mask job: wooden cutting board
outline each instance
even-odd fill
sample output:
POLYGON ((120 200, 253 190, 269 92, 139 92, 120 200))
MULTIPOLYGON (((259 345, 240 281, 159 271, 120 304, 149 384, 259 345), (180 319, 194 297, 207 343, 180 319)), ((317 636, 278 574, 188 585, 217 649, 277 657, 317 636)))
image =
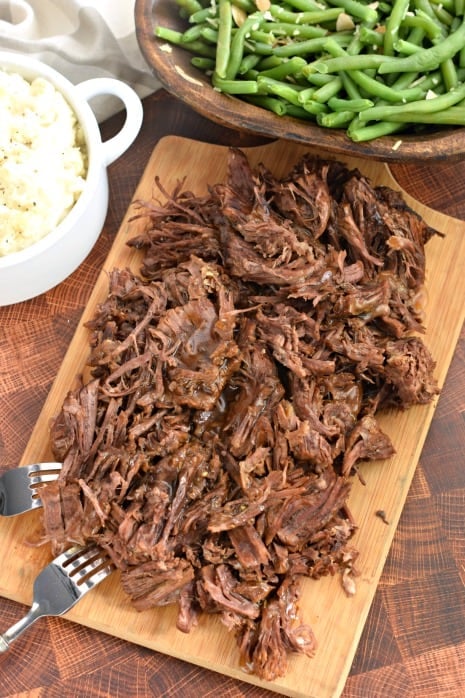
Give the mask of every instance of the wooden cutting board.
MULTIPOLYGON (((241 670, 234 639, 216 617, 204 617, 197 628, 187 635, 175 629, 176 610, 170 607, 139 613, 134 610, 119 587, 117 573, 86 596, 66 617, 81 624, 285 695, 301 698, 337 698, 342 691, 411 482, 435 408, 434 404, 418 406, 406 412, 384 415, 380 420, 382 428, 391 435, 398 453, 388 461, 368 464, 361 468, 366 486, 355 480, 350 499, 350 508, 359 526, 354 543, 360 551, 356 597, 346 598, 338 578, 304 581, 301 608, 302 619, 314 628, 319 647, 314 658, 291 657, 288 675, 271 683, 261 681, 241 670), (384 510, 388 524, 375 513, 384 510)), ((445 216, 419 204, 404 193, 407 202, 446 237, 434 237, 427 246, 427 280, 428 296, 426 341, 437 363, 436 374, 439 384, 443 385, 465 315, 465 223, 445 216)), ((138 268, 138 252, 127 247, 126 240, 138 232, 143 223, 129 221, 135 210, 131 205, 127 213, 48 397, 23 455, 22 464, 49 460, 48 431, 50 420, 59 410, 64 397, 85 365, 88 352, 88 335, 82 324, 93 315, 96 304, 107 295, 107 272, 116 266, 138 268)), ((203 193, 208 185, 225 179, 227 148, 168 136, 157 144, 133 199, 150 198, 154 190, 154 177, 158 175, 166 190, 171 191, 179 180, 185 178, 184 188, 203 193)), ((30 605, 34 577, 51 558, 48 544, 38 547, 34 544, 41 530, 39 511, 14 518, 0 520, 0 595, 30 605)), ((269 145, 245 149, 252 164, 262 161, 277 175, 286 174, 307 149, 303 146, 279 141, 269 145)), ((382 184, 399 189, 387 166, 377 162, 339 158, 366 174, 374 184, 382 184)))

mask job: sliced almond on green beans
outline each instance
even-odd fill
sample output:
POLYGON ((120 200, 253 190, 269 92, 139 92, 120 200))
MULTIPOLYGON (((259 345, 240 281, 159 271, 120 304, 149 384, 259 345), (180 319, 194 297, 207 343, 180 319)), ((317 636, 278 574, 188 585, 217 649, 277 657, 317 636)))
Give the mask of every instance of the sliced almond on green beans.
POLYGON ((241 8, 233 4, 231 10, 233 19, 236 25, 236 26, 241 27, 244 22, 247 18, 247 13, 241 8))
POLYGON ((346 31, 354 29, 355 25, 353 20, 351 16, 344 12, 341 12, 338 17, 336 23, 336 31, 346 31))
POLYGON ((255 0, 255 3, 258 10, 262 12, 265 12, 269 10, 271 6, 271 1, 269 0, 255 0))

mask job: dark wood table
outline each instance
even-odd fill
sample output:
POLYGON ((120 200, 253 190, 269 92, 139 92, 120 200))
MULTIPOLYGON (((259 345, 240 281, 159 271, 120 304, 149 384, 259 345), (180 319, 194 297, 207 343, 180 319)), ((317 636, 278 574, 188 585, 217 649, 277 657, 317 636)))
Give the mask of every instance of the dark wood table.
MULTIPOLYGON (((463 330, 385 567, 342 698, 463 698, 465 691, 465 334, 463 330)), ((240 146, 259 144, 258 138, 225 129, 205 120, 162 90, 144 100, 145 116, 143 127, 132 149, 110 167, 111 203, 103 233, 89 257, 67 281, 48 293, 32 301, 0 309, 0 466, 18 463, 117 230, 153 148, 163 135, 175 134, 212 142, 240 146)), ((141 698, 151 696, 189 697, 208 696, 264 698, 272 693, 60 619, 42 619, 0 659, 0 698, 17 696, 141 698)), ((395 165, 391 168, 399 184, 418 200, 445 213, 465 220, 465 163, 427 165, 395 165)), ((25 608, 11 601, 0 598, 0 631, 17 621, 25 608)), ((101 127, 106 138, 121 124, 122 115, 115 116, 101 127)))

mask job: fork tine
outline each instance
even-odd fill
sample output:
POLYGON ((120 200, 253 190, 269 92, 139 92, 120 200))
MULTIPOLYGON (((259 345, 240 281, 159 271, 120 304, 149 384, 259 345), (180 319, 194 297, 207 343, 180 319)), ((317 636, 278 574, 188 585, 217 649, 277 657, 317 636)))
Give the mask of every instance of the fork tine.
POLYGON ((66 550, 55 558, 55 563, 65 568, 69 567, 73 570, 82 568, 88 561, 93 559, 97 556, 103 556, 103 550, 92 544, 87 547, 74 546, 66 550))
POLYGON ((79 581, 78 585, 87 589, 88 590, 100 583, 102 581, 114 571, 113 565, 108 563, 103 567, 102 567, 91 574, 87 577, 79 581))
POLYGON ((29 469, 31 474, 33 473, 40 472, 49 471, 53 473, 58 473, 61 471, 63 463, 59 462, 40 462, 38 463, 31 464, 27 466, 29 469))
POLYGON ((45 473, 41 473, 38 475, 29 475, 29 486, 31 489, 36 487, 39 485, 55 481, 58 476, 58 472, 47 472, 45 473))
POLYGON ((45 462, 43 463, 38 463, 27 466, 28 475, 31 482, 39 481, 49 481, 57 478, 62 469, 62 463, 52 462, 45 462))
POLYGON ((72 580, 79 586, 91 587, 100 582, 114 570, 114 566, 111 560, 108 556, 102 549, 95 546, 92 546, 84 550, 81 548, 73 548, 66 551, 55 560, 55 564, 60 565, 67 573, 72 580))

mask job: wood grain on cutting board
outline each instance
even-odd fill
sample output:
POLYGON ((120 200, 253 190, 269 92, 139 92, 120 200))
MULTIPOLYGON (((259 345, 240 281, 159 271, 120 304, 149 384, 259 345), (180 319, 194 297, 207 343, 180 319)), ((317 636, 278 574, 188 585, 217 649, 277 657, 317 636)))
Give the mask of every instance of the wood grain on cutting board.
MULTIPOLYGON (((349 504, 359 527, 353 544, 360 550, 356 597, 346 598, 338 577, 318 581, 304 580, 300 606, 302 619, 313 627, 319 644, 315 658, 291 657, 288 675, 273 682, 265 682, 245 673, 239 666, 235 640, 216 617, 202 617, 198 627, 188 635, 175 630, 176 608, 164 608, 139 613, 133 609, 119 587, 116 574, 90 593, 66 617, 70 620, 283 694, 303 698, 336 698, 342 691, 421 451, 435 408, 435 403, 427 406, 417 406, 403 413, 389 413, 380 418, 381 427, 390 435, 397 450, 396 455, 388 461, 361 466, 366 485, 355 479, 349 504), (385 511, 388 525, 375 515, 378 510, 385 511)), ((406 201, 446 237, 435 236, 427 245, 427 278, 428 300, 425 340, 437 363, 436 374, 439 384, 443 384, 465 315, 465 224, 421 205, 405 195, 406 201)), ((138 268, 139 253, 124 244, 145 225, 142 221, 129 221, 137 211, 130 206, 110 253, 24 453, 22 464, 50 459, 48 432, 50 420, 57 413, 68 390, 74 387, 77 374, 83 371, 88 354, 88 334, 82 324, 93 315, 96 304, 105 298, 108 290, 108 273, 114 266, 138 268)), ((160 195, 153 182, 157 175, 167 191, 171 191, 179 180, 185 180, 183 187, 199 194, 226 176, 227 148, 175 137, 166 137, 156 146, 134 196, 134 201, 160 195)), ((0 549, 4 563, 0 567, 0 594, 23 603, 31 603, 33 579, 50 558, 49 547, 31 545, 41 531, 39 511, 16 518, 0 520, 0 549)), ((308 148, 281 141, 269 145, 245 149, 252 164, 264 163, 277 175, 285 175, 308 148)), ((377 162, 339 158, 366 174, 372 182, 398 188, 385 165, 377 162)))

